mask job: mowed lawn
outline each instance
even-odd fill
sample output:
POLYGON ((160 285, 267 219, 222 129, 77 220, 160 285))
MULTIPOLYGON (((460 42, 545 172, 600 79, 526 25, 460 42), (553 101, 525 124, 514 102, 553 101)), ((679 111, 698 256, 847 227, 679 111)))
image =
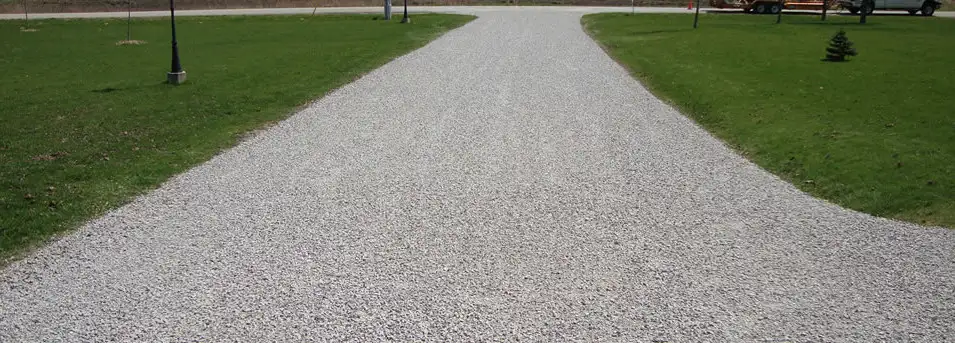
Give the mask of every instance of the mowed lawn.
POLYGON ((818 16, 786 15, 781 25, 775 25, 776 16, 732 14, 701 14, 699 30, 692 30, 692 15, 649 15, 601 14, 585 16, 583 22, 587 30, 656 94, 670 102, 747 157, 805 191, 843 206, 876 215, 931 225, 955 227, 955 66, 955 19, 873 15, 867 25, 858 25, 858 17, 834 16, 821 23, 818 16), (846 63, 822 63, 829 40, 842 27, 860 54, 846 63))
POLYGON ((30 21, 36 32, 23 32, 24 21, 0 21, 0 180, 0 257, 9 257, 55 233, 71 228, 123 203, 237 142, 243 134, 289 116, 295 109, 393 59, 423 45, 448 30, 472 20, 470 16, 418 14, 411 25, 376 20, 373 16, 182 17, 177 20, 182 62, 189 79, 179 87, 163 84, 170 66, 169 19, 133 20, 131 38, 148 42, 144 45, 117 46, 115 42, 126 39, 126 20, 60 20, 30 21))

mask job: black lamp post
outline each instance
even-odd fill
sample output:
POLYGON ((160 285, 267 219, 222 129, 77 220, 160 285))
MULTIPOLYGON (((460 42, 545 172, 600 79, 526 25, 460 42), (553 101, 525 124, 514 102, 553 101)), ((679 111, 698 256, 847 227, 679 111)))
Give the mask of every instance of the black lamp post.
POLYGON ((167 75, 167 82, 174 85, 178 85, 186 81, 186 74, 181 65, 178 50, 176 32, 174 9, 174 0, 170 0, 171 25, 172 33, 172 54, 171 71, 167 75))
POLYGON ((407 0, 404 0, 404 12, 403 17, 401 21, 401 23, 410 23, 410 18, 408 15, 408 13, 407 0))

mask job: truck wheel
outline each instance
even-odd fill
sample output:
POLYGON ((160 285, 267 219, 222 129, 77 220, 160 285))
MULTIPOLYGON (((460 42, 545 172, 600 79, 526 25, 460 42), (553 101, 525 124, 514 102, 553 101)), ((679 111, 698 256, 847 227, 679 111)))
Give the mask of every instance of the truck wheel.
POLYGON ((935 8, 934 4, 930 2, 925 2, 927 3, 924 3, 921 9, 922 16, 931 16, 935 13, 935 8))
POLYGON ((754 9, 754 12, 757 14, 763 14, 767 13, 767 8, 765 4, 761 3, 758 3, 754 9))
POLYGON ((866 1, 863 5, 862 10, 865 11, 865 12, 867 16, 872 14, 874 10, 874 1, 866 1))
POLYGON ((774 14, 778 14, 781 10, 782 9, 780 5, 777 3, 778 4, 774 4, 769 7, 769 13, 774 14))

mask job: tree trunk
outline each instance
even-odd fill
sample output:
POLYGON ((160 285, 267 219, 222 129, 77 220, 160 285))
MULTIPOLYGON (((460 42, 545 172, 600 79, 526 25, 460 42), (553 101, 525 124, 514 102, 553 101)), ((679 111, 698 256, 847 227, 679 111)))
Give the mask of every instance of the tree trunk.
POLYGON ((823 4, 821 20, 824 21, 826 20, 827 11, 829 4, 828 0, 823 0, 823 4))
POLYGON ((863 0, 860 11, 860 24, 866 24, 867 20, 867 8, 870 6, 868 1, 867 0, 863 0))
POLYGON ((694 17, 693 27, 695 30, 698 26, 698 20, 700 8, 699 9, 700 4, 700 0, 696 0, 696 9, 694 17))
POLYGON ((777 19, 776 24, 780 24, 781 22, 782 13, 783 5, 784 4, 783 0, 779 0, 778 3, 780 8, 778 13, 777 14, 777 19))

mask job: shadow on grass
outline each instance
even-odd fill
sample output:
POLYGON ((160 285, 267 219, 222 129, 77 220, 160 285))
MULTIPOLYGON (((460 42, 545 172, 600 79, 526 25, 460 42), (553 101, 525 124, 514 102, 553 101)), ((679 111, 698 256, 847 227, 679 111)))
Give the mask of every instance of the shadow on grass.
POLYGON ((787 22, 786 23, 784 19, 784 24, 797 25, 803 25, 826 26, 863 26, 870 27, 874 26, 877 27, 883 24, 876 22, 869 22, 865 24, 862 24, 856 21, 852 22, 837 22, 827 21, 805 22, 787 22))
MULTIPOLYGON (((907 13, 874 13, 867 16, 868 17, 923 17, 920 15, 911 15, 907 13)), ((858 17, 858 14, 854 14, 843 12, 844 13, 834 14, 835 15, 846 17, 858 17)))
POLYGON ((693 31, 693 29, 691 28, 683 28, 681 29, 667 29, 657 30, 641 31, 633 32, 634 35, 649 35, 658 34, 671 33, 684 32, 693 31))
POLYGON ((99 93, 109 93, 121 90, 122 89, 110 87, 106 87, 106 88, 99 89, 95 89, 90 92, 99 93))
POLYGON ((121 87, 111 87, 113 86, 98 89, 94 89, 89 92, 95 93, 105 94, 123 91, 143 90, 144 89, 151 88, 155 89, 160 87, 169 86, 168 80, 164 80, 159 82, 151 83, 146 83, 133 86, 121 87))

